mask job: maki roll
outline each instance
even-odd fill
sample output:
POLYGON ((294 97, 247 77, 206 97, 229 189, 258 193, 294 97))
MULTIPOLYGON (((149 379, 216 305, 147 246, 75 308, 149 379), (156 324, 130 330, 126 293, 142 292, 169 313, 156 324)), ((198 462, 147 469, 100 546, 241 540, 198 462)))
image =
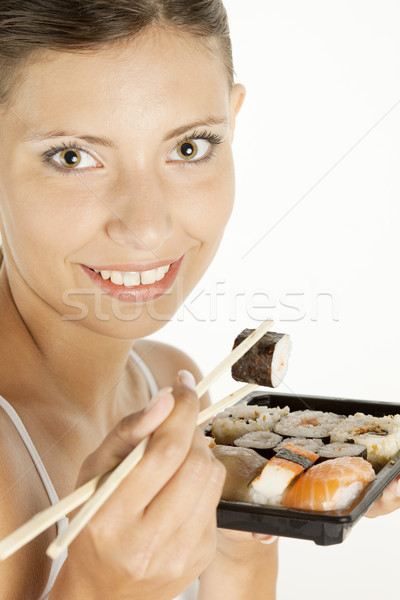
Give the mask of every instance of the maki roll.
POLYGON ((345 456, 359 457, 367 460, 367 449, 365 445, 360 444, 341 442, 334 442, 329 444, 321 445, 317 452, 320 457, 320 462, 324 460, 337 458, 345 456))
POLYGON ((331 437, 331 442, 343 442, 352 441, 356 443, 365 445, 367 449, 367 459, 373 466, 375 470, 378 470, 400 450, 400 415, 377 417, 361 413, 357 413, 348 417, 333 429, 331 437))
POLYGON ((282 437, 275 433, 267 431, 256 431, 254 432, 248 433, 234 441, 234 445, 238 447, 251 448, 257 451, 258 453, 266 458, 272 457, 274 453, 274 449, 277 444, 282 441, 282 437))
POLYGON ((301 437, 319 439, 329 441, 329 437, 333 428, 346 418, 345 417, 334 413, 320 411, 306 410, 295 411, 284 417, 274 426, 274 431, 281 435, 289 437, 301 437))
MULTIPOLYGON (((291 348, 291 343, 289 335, 273 332, 268 332, 239 359, 232 367, 231 371, 233 379, 249 383, 253 383, 264 386, 271 387, 277 387, 283 379, 286 373, 288 365, 288 360, 291 348)), ((236 338, 234 344, 233 349, 246 339, 255 329, 245 329, 236 338)))
POLYGON ((239 438, 250 432, 259 430, 260 427, 255 420, 249 419, 241 419, 230 417, 226 415, 218 415, 213 419, 212 426, 212 436, 218 445, 232 445, 235 439, 239 438))
POLYGON ((289 408, 272 408, 248 405, 243 403, 225 410, 215 416, 212 423, 212 435, 218 444, 227 445, 233 444, 236 439, 241 437, 246 434, 255 431, 270 431, 275 423, 283 416, 289 414, 289 408))
POLYGON ((308 450, 317 454, 319 454, 319 449, 323 447, 324 445, 321 439, 303 438, 285 438, 282 442, 278 443, 276 447, 274 448, 274 452, 276 452, 283 448, 287 443, 289 443, 295 446, 308 450))
POLYGON ((272 427, 274 423, 278 421, 281 417, 287 415, 290 410, 287 406, 282 409, 280 407, 270 408, 266 406, 254 405, 249 405, 243 402, 235 406, 229 407, 217 415, 224 415, 235 418, 244 419, 249 419, 254 420, 272 427))
POLYGON ((279 504, 288 485, 306 469, 310 468, 318 459, 318 455, 302 448, 297 447, 287 443, 285 447, 278 452, 264 467, 261 472, 251 483, 249 494, 251 501, 261 504, 279 504))
POLYGON ((272 430, 275 423, 279 421, 283 417, 289 414, 290 410, 288 406, 283 408, 277 407, 272 408, 262 407, 263 409, 260 415, 256 420, 257 422, 263 430, 265 429, 272 430))

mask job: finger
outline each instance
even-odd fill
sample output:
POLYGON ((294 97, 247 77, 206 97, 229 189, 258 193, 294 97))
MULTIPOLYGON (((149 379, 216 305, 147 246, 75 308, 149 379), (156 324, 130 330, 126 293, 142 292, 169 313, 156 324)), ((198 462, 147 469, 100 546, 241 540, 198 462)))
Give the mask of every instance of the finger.
POLYGON ((153 397, 145 409, 137 413, 130 414, 123 418, 110 432, 96 450, 87 457, 82 465, 76 486, 79 487, 96 475, 114 468, 125 458, 142 439, 151 434, 159 427, 172 412, 174 405, 174 400, 171 387, 159 390, 153 397))
POLYGON ((127 497, 134 495, 134 501, 137 509, 143 510, 168 482, 173 476, 186 459, 192 445, 194 432, 197 428, 197 419, 199 403, 195 389, 188 388, 179 376, 174 382, 173 393, 175 400, 174 409, 170 415, 154 433, 151 437, 145 453, 143 457, 132 472, 119 486, 119 490, 127 497))
POLYGON ((368 518, 374 518, 388 514, 400 508, 400 479, 399 477, 389 484, 389 485, 384 491, 380 498, 376 501, 365 515, 368 518))
MULTIPOLYGON (((162 544, 171 548, 170 554, 163 552, 164 568, 169 568, 165 563, 166 557, 170 556, 172 562, 170 568, 180 576, 179 570, 187 576, 189 567, 194 571, 196 576, 202 572, 213 558, 215 553, 217 542, 217 529, 216 508, 219 502, 225 476, 224 467, 212 456, 212 460, 215 464, 216 474, 208 477, 200 495, 196 495, 196 500, 191 506, 191 510, 185 510, 186 518, 179 526, 170 514, 163 525, 163 532, 158 541, 162 544), (185 564, 190 557, 189 565, 185 564)), ((179 514, 182 520, 183 512, 175 507, 174 515, 179 514)))
POLYGON ((192 446, 184 462, 167 484, 147 507, 143 516, 149 523, 157 524, 157 530, 162 539, 167 539, 172 535, 177 526, 177 522, 182 523, 192 518, 195 510, 207 510, 214 514, 221 495, 225 476, 225 470, 221 463, 217 461, 209 449, 203 433, 198 428, 193 437, 192 446), (171 515, 175 515, 177 517, 171 520, 171 515))
POLYGON ((171 578, 175 580, 187 580, 186 587, 188 587, 205 569, 214 557, 217 545, 216 526, 216 516, 215 511, 212 515, 208 515, 208 520, 200 520, 201 526, 197 532, 198 527, 194 528, 192 523, 190 527, 182 526, 174 530, 174 534, 165 541, 162 553, 160 552, 154 555, 151 566, 151 571, 147 572, 149 577, 157 573, 159 578, 161 573, 165 578, 167 583, 171 578))
MULTIPOLYGON (((212 520, 212 530, 216 529, 216 507, 222 490, 225 473, 223 466, 214 457, 208 448, 202 432, 197 430, 191 451, 181 467, 144 510, 138 510, 136 494, 127 486, 119 492, 118 499, 121 505, 125 507, 122 512, 125 525, 118 535, 120 547, 130 547, 137 540, 141 550, 140 554, 129 558, 136 573, 150 575, 148 562, 143 558, 152 555, 151 569, 160 569, 168 577, 171 572, 175 573, 177 578, 184 561, 189 559, 190 565, 197 564, 197 556, 201 555, 200 561, 204 561, 203 537, 205 528, 209 529, 212 520), (211 464, 210 468, 204 471, 204 476, 193 476, 194 463, 199 460, 197 455, 201 453, 208 455, 200 459, 211 464), (139 518, 133 527, 128 527, 128 516, 135 512, 139 518), (215 472, 217 470, 219 482, 214 486, 215 472), (189 473, 193 478, 193 482, 188 481, 189 473), (165 549, 171 548, 170 553, 165 549)), ((101 524, 102 532, 108 529, 109 515, 104 513, 101 524)), ((138 491, 141 485, 136 481, 138 491)))
POLYGON ((178 543, 178 547, 185 548, 185 554, 193 558, 192 564, 199 574, 205 569, 215 556, 217 545, 217 513, 216 509, 221 496, 225 474, 224 468, 221 469, 221 464, 217 460, 215 466, 217 472, 214 477, 210 477, 204 487, 203 492, 198 500, 195 504, 192 511, 186 520, 178 530, 176 534, 178 543))

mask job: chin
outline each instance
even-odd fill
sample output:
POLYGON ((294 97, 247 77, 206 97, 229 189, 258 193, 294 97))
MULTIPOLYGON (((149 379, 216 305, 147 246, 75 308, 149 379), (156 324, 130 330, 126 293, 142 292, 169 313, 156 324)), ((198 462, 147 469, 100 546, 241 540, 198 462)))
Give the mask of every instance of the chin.
POLYGON ((69 304, 68 313, 62 314, 62 321, 72 323, 96 334, 115 339, 124 340, 132 340, 142 338, 153 334, 169 323, 185 298, 179 296, 176 290, 170 294, 166 294, 154 301, 134 304, 122 302, 108 297, 102 297, 100 302, 84 303, 76 302, 73 306, 69 304))

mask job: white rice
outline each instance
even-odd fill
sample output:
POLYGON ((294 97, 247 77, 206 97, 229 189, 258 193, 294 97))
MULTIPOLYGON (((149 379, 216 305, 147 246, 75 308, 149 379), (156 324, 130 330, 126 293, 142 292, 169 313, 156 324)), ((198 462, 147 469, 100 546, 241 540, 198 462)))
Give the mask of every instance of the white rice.
POLYGON ((345 417, 334 413, 320 411, 306 410, 295 411, 284 417, 274 426, 274 431, 281 435, 295 437, 318 438, 328 437, 335 426, 339 424, 345 417))
POLYGON ((400 415, 388 416, 379 418, 361 413, 357 413, 354 415, 350 416, 333 429, 331 436, 331 442, 343 442, 352 441, 358 444, 363 444, 367 449, 367 460, 371 463, 375 470, 378 470, 396 454, 400 449, 400 415))
POLYGON ((263 406, 249 405, 243 403, 225 410, 215 416, 212 423, 212 435, 218 444, 228 445, 234 443, 234 440, 248 433, 255 431, 272 431, 273 426, 281 417, 289 413, 289 409, 287 406, 283 408, 271 408, 263 406))

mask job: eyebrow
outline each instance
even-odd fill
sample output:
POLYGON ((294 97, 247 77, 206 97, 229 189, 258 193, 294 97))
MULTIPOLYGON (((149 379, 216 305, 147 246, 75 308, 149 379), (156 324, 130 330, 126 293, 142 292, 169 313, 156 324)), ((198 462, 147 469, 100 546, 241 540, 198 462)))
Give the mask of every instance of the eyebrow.
POLYGON ((227 125, 229 121, 227 117, 220 117, 210 116, 205 119, 193 122, 182 126, 172 130, 164 137, 164 141, 166 141, 184 134, 186 132, 202 126, 207 126, 220 125, 222 124, 227 125))
MULTIPOLYGON (((85 141, 88 143, 95 144, 111 148, 117 148, 117 145, 114 141, 107 137, 101 137, 90 135, 79 135, 72 133, 68 133, 61 130, 54 130, 42 133, 37 133, 31 129, 30 133, 21 139, 22 142, 41 141, 64 137, 71 137, 85 141)), ((163 141, 167 141, 184 134, 189 131, 202 126, 227 125, 230 120, 226 117, 209 116, 207 118, 183 125, 170 131, 164 136, 163 141)))
POLYGON ((35 132, 31 129, 31 133, 21 139, 22 142, 39 141, 49 140, 54 138, 65 137, 73 137, 85 141, 89 143, 115 148, 117 147, 115 143, 110 139, 106 137, 100 137, 89 135, 79 135, 72 133, 68 133, 64 131, 58 131, 54 130, 40 134, 35 132))

